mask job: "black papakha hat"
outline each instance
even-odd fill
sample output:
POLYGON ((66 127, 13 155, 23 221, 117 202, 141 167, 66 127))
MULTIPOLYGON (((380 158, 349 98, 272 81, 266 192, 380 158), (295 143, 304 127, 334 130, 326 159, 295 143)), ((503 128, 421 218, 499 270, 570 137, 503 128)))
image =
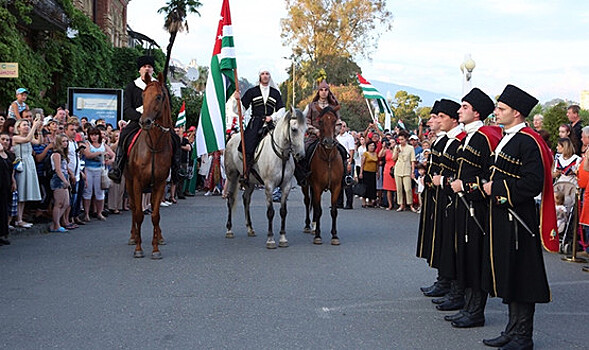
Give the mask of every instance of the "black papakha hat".
POLYGON ((149 64, 150 65, 154 68, 155 68, 155 60, 153 56, 142 56, 137 59, 137 69, 139 69, 145 65, 149 64))
POLYGON ((439 111, 439 101, 436 100, 434 103, 434 105, 432 107, 430 114, 437 114, 439 111))
POLYGON ((510 107, 518 111, 526 118, 532 110, 539 102, 537 99, 526 92, 517 87, 513 85, 507 85, 501 95, 499 96, 498 101, 504 103, 510 107))
POLYGON ((469 93, 462 98, 462 102, 463 101, 467 102, 472 105, 473 109, 477 111, 480 115, 480 120, 484 120, 493 112, 495 105, 492 99, 486 94, 478 88, 473 88, 469 93))
POLYGON ((458 120, 458 110, 460 109, 461 105, 454 101, 446 99, 442 99, 439 101, 437 113, 443 113, 449 116, 454 119, 458 120))

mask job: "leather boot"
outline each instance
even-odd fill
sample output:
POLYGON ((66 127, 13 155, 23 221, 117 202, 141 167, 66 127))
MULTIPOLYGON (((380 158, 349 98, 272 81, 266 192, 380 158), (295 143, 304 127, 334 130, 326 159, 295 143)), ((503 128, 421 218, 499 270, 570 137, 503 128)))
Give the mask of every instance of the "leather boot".
POLYGON ((449 315, 444 316, 444 320, 451 322, 461 318, 465 316, 465 311, 463 310, 461 310, 455 314, 449 315))
POLYGON ((503 350, 533 350, 533 345, 532 335, 533 331, 533 320, 535 308, 535 303, 518 303, 517 321, 513 331, 513 335, 511 341, 501 348, 503 350))
POLYGON ((310 172, 308 169, 307 163, 305 158, 304 158, 297 161, 295 159, 295 168, 294 175, 297 181, 298 185, 302 187, 307 186, 308 186, 308 178, 310 174, 310 172))
POLYGON ((443 311, 451 311, 460 310, 464 308, 465 304, 464 289, 460 285, 458 281, 454 280, 451 284, 451 289, 449 293, 445 296, 447 300, 440 304, 436 306, 436 309, 443 311))
POLYGON ((466 311, 465 316, 459 319, 452 321, 452 326, 458 328, 468 328, 479 327, 483 326, 485 321, 484 314, 484 309, 486 304, 487 294, 479 290, 475 290, 472 288, 466 288, 465 292, 467 307, 466 311))
POLYGON ((517 319, 518 310, 517 303, 509 303, 508 306, 509 319, 505 331, 501 332, 501 335, 495 338, 487 339, 483 339, 483 344, 492 347, 501 347, 505 345, 511 341, 513 334, 513 332, 517 319))
POLYGON ((451 292, 439 298, 431 299, 432 303, 437 304, 437 305, 442 304, 448 301, 449 299, 449 295, 451 292))
POLYGON ((449 279, 445 278, 441 278, 435 285, 433 289, 427 292, 422 293, 428 297, 439 297, 443 296, 449 292, 450 290, 451 282, 449 279))
POLYGON ((108 173, 108 177, 115 183, 120 184, 122 179, 123 172, 126 161, 126 154, 124 145, 119 145, 116 150, 116 154, 114 163, 112 164, 111 168, 108 173))

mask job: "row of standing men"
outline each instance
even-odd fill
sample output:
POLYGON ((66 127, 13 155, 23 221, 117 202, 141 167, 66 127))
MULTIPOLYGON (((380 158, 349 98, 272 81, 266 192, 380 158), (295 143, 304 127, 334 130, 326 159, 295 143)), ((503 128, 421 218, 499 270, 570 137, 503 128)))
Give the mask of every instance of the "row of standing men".
POLYGON ((433 286, 420 288, 425 295, 432 298, 438 310, 459 312, 443 317, 454 327, 463 328, 484 326, 487 296, 500 297, 508 306, 509 320, 504 332, 495 338, 482 340, 485 345, 509 350, 533 348, 532 334, 535 304, 549 302, 551 298, 542 255, 542 245, 547 248, 558 244, 550 171, 551 161, 549 149, 539 135, 525 124, 525 119, 539 101, 532 96, 514 85, 507 85, 495 104, 491 98, 477 87, 463 97, 461 104, 445 99, 435 102, 428 125, 438 135, 434 143, 425 179, 424 204, 420 218, 416 256, 426 259, 430 267, 437 269, 438 277, 433 286), (485 126, 483 122, 492 112, 503 127, 485 126), (535 199, 539 192, 543 194, 539 212, 535 199))

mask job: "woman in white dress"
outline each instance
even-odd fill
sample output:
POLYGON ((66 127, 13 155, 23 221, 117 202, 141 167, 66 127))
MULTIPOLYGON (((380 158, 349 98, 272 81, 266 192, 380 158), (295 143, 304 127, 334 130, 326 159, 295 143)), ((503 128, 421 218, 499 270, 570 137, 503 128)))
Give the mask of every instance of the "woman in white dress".
POLYGON ((35 135, 42 125, 42 120, 38 116, 33 123, 32 128, 28 119, 19 119, 15 125, 15 134, 13 137, 14 153, 16 157, 21 159, 23 172, 16 172, 16 177, 18 196, 18 204, 16 226, 28 228, 33 225, 23 221, 23 215, 25 207, 25 203, 31 201, 41 201, 41 193, 34 160, 32 144, 41 144, 41 138, 40 133, 36 137, 35 135))

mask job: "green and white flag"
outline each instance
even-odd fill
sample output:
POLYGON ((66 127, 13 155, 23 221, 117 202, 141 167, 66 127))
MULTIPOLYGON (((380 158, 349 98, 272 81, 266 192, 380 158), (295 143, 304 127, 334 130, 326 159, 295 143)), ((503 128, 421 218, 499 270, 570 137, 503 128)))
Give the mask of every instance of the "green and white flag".
POLYGON ((235 83, 234 71, 236 68, 236 62, 229 4, 228 0, 223 0, 221 15, 217 31, 215 44, 212 57, 206 85, 205 93, 195 140, 198 156, 225 148, 225 105, 228 98, 232 95, 235 90, 235 83))
POLYGON ((387 113, 392 116, 393 114, 391 110, 386 101, 385 97, 370 83, 359 74, 357 74, 360 86, 366 99, 375 99, 378 105, 380 113, 387 113))
POLYGON ((185 100, 183 103, 179 112, 175 125, 175 127, 180 127, 185 125, 186 123, 185 100))

